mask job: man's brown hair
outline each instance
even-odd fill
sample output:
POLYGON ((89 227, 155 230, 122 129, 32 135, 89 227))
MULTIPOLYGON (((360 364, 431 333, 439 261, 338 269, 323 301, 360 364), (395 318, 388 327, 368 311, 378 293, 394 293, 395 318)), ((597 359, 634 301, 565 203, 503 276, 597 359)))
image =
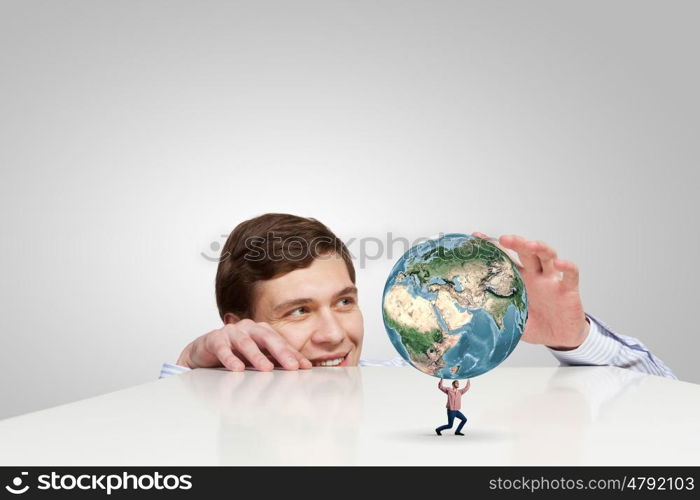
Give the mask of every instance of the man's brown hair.
POLYGON ((241 318, 253 318, 252 300, 256 282, 280 276, 296 269, 308 267, 318 256, 335 253, 344 259, 351 281, 355 284, 355 271, 351 255, 344 243, 325 225, 313 218, 306 218, 288 214, 269 213, 245 221, 237 225, 230 234, 221 252, 215 283, 215 289, 217 305, 222 322, 226 313, 232 313, 241 318))

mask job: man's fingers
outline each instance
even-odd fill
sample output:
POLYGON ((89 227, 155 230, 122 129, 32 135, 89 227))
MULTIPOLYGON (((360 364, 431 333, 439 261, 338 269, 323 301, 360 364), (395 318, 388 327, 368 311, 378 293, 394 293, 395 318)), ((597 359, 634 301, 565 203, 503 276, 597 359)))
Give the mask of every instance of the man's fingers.
POLYGON ((245 370, 245 364, 237 357, 233 354, 230 343, 222 343, 215 348, 215 353, 217 357, 221 362, 223 366, 232 371, 241 371, 245 370))
MULTIPOLYGON (((517 235, 502 235, 498 242, 494 242, 499 248, 505 252, 506 248, 515 251, 522 265, 516 262, 516 266, 521 273, 524 270, 538 273, 542 273, 546 276, 555 276, 558 270, 555 266, 557 259, 557 254, 554 248, 542 241, 531 241, 517 235)), ((568 276, 565 276, 565 287, 578 286, 578 271, 577 268, 573 277, 570 270, 568 276)), ((473 235, 492 241, 494 240, 482 232, 474 232, 473 235)), ((568 263, 572 266, 575 267, 572 263, 568 263)))
POLYGON ((537 241, 530 247, 534 248, 536 254, 540 261, 543 272, 546 276, 552 276, 556 274, 556 271, 552 262, 557 258, 557 253, 552 247, 541 241, 537 241))
POLYGON ((232 369, 244 369, 249 366, 261 371, 271 371, 277 366, 289 370, 305 369, 311 368, 312 363, 293 347, 275 330, 268 323, 258 323, 245 319, 237 323, 228 325, 224 328, 221 336, 212 336, 208 350, 216 355, 225 367, 232 369))
POLYGON ((570 291, 577 290, 579 283, 579 270, 575 263, 568 261, 556 259, 553 264, 555 268, 559 271, 563 272, 562 281, 562 286, 565 290, 570 291))
POLYGON ((253 365, 253 367, 261 371, 269 371, 274 369, 274 366, 261 351, 259 347, 249 334, 245 332, 239 331, 231 340, 233 345, 240 354, 245 357, 247 361, 253 365))
MULTIPOLYGON (((298 363, 298 367, 293 369, 309 369, 313 367, 312 362, 305 357, 300 353, 296 353, 295 358, 298 363)), ((286 367, 279 362, 276 357, 269 353, 266 349, 262 349, 263 353, 272 364, 277 368, 291 369, 286 367)), ((291 353, 294 353, 293 349, 291 353)))
POLYGON ((534 249, 525 238, 517 235, 502 235, 499 240, 502 245, 515 251, 523 265, 525 271, 536 273, 542 272, 542 268, 540 260, 536 254, 534 249))
MULTIPOLYGON (((203 350, 208 352, 210 357, 213 354, 221 365, 232 371, 241 371, 245 369, 245 364, 233 354, 232 349, 231 340, 226 332, 220 330, 211 332, 204 337, 203 346, 203 350)), ((214 366, 212 363, 210 366, 214 366)))
POLYGON ((487 235, 483 233, 477 232, 473 232, 472 235, 476 236, 482 239, 484 239, 490 242, 506 253, 508 253, 506 249, 502 246, 500 244, 498 240, 487 235))
MULTIPOLYGON (((306 359, 297 350, 290 346, 288 342, 276 331, 269 325, 265 323, 259 323, 251 330, 251 334, 259 344, 265 347, 271 356, 284 368, 290 370, 294 370, 299 369, 302 365, 302 359, 306 359)), ((312 363, 308 362, 309 368, 312 363)))
POLYGON ((311 361, 304 356, 304 355, 297 351, 293 351, 295 354, 299 363, 299 367, 302 369, 309 369, 313 366, 311 361))
POLYGON ((489 241, 500 249, 509 256, 519 271, 523 271, 523 267, 521 264, 508 250, 508 248, 504 247, 498 240, 480 232, 474 232, 471 234, 475 236, 489 241))

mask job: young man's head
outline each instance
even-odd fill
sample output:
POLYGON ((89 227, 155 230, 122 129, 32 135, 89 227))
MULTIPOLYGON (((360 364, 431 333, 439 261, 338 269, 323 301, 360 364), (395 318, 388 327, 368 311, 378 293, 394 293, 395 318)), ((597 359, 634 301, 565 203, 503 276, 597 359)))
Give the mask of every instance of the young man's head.
POLYGON ((244 318, 269 324, 291 344, 314 364, 357 366, 360 357, 363 335, 363 318, 358 304, 354 267, 347 247, 326 226, 314 219, 285 214, 266 214, 240 223, 230 234, 222 250, 215 283, 217 305, 221 319, 225 324, 234 323, 244 318))
POLYGON ((459 386, 459 382, 458 380, 454 380, 452 383, 453 388, 457 389, 459 386))

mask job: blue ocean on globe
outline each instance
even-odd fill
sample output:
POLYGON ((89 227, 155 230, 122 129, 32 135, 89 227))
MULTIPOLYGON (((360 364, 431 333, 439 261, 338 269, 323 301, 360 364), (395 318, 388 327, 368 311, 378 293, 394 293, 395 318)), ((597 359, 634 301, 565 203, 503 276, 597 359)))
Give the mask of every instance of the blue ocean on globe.
POLYGON ((396 263, 387 280, 383 295, 383 317, 386 330, 394 347, 409 364, 427 374, 444 379, 463 379, 478 376, 493 369, 506 359, 515 348, 523 333, 528 313, 527 296, 523 280, 516 266, 506 253, 489 241, 472 235, 452 233, 416 245, 408 250, 396 263))

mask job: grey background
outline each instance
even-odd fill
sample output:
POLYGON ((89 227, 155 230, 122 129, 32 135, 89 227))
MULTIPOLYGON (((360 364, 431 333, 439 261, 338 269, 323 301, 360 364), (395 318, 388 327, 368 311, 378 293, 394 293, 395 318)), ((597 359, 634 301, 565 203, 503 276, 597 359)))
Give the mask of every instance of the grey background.
MULTIPOLYGON (((584 307, 620 333, 640 338, 685 381, 700 382, 698 328, 691 313, 697 306, 697 188, 699 80, 697 2, 583 1, 249 1, 1 1, 0 6, 0 242, 0 417, 6 417, 155 380, 163 361, 174 361, 187 341, 220 326, 212 290, 216 265, 201 257, 240 221, 265 212, 280 211, 319 218, 343 238, 421 237, 440 232, 515 233, 552 244, 563 258, 579 264, 584 307)), ((379 296, 398 251, 392 255, 366 262, 358 278, 366 324, 365 358, 381 358, 395 355, 381 324, 379 296)), ((506 362, 510 365, 556 365, 546 348, 522 343, 506 362)))

